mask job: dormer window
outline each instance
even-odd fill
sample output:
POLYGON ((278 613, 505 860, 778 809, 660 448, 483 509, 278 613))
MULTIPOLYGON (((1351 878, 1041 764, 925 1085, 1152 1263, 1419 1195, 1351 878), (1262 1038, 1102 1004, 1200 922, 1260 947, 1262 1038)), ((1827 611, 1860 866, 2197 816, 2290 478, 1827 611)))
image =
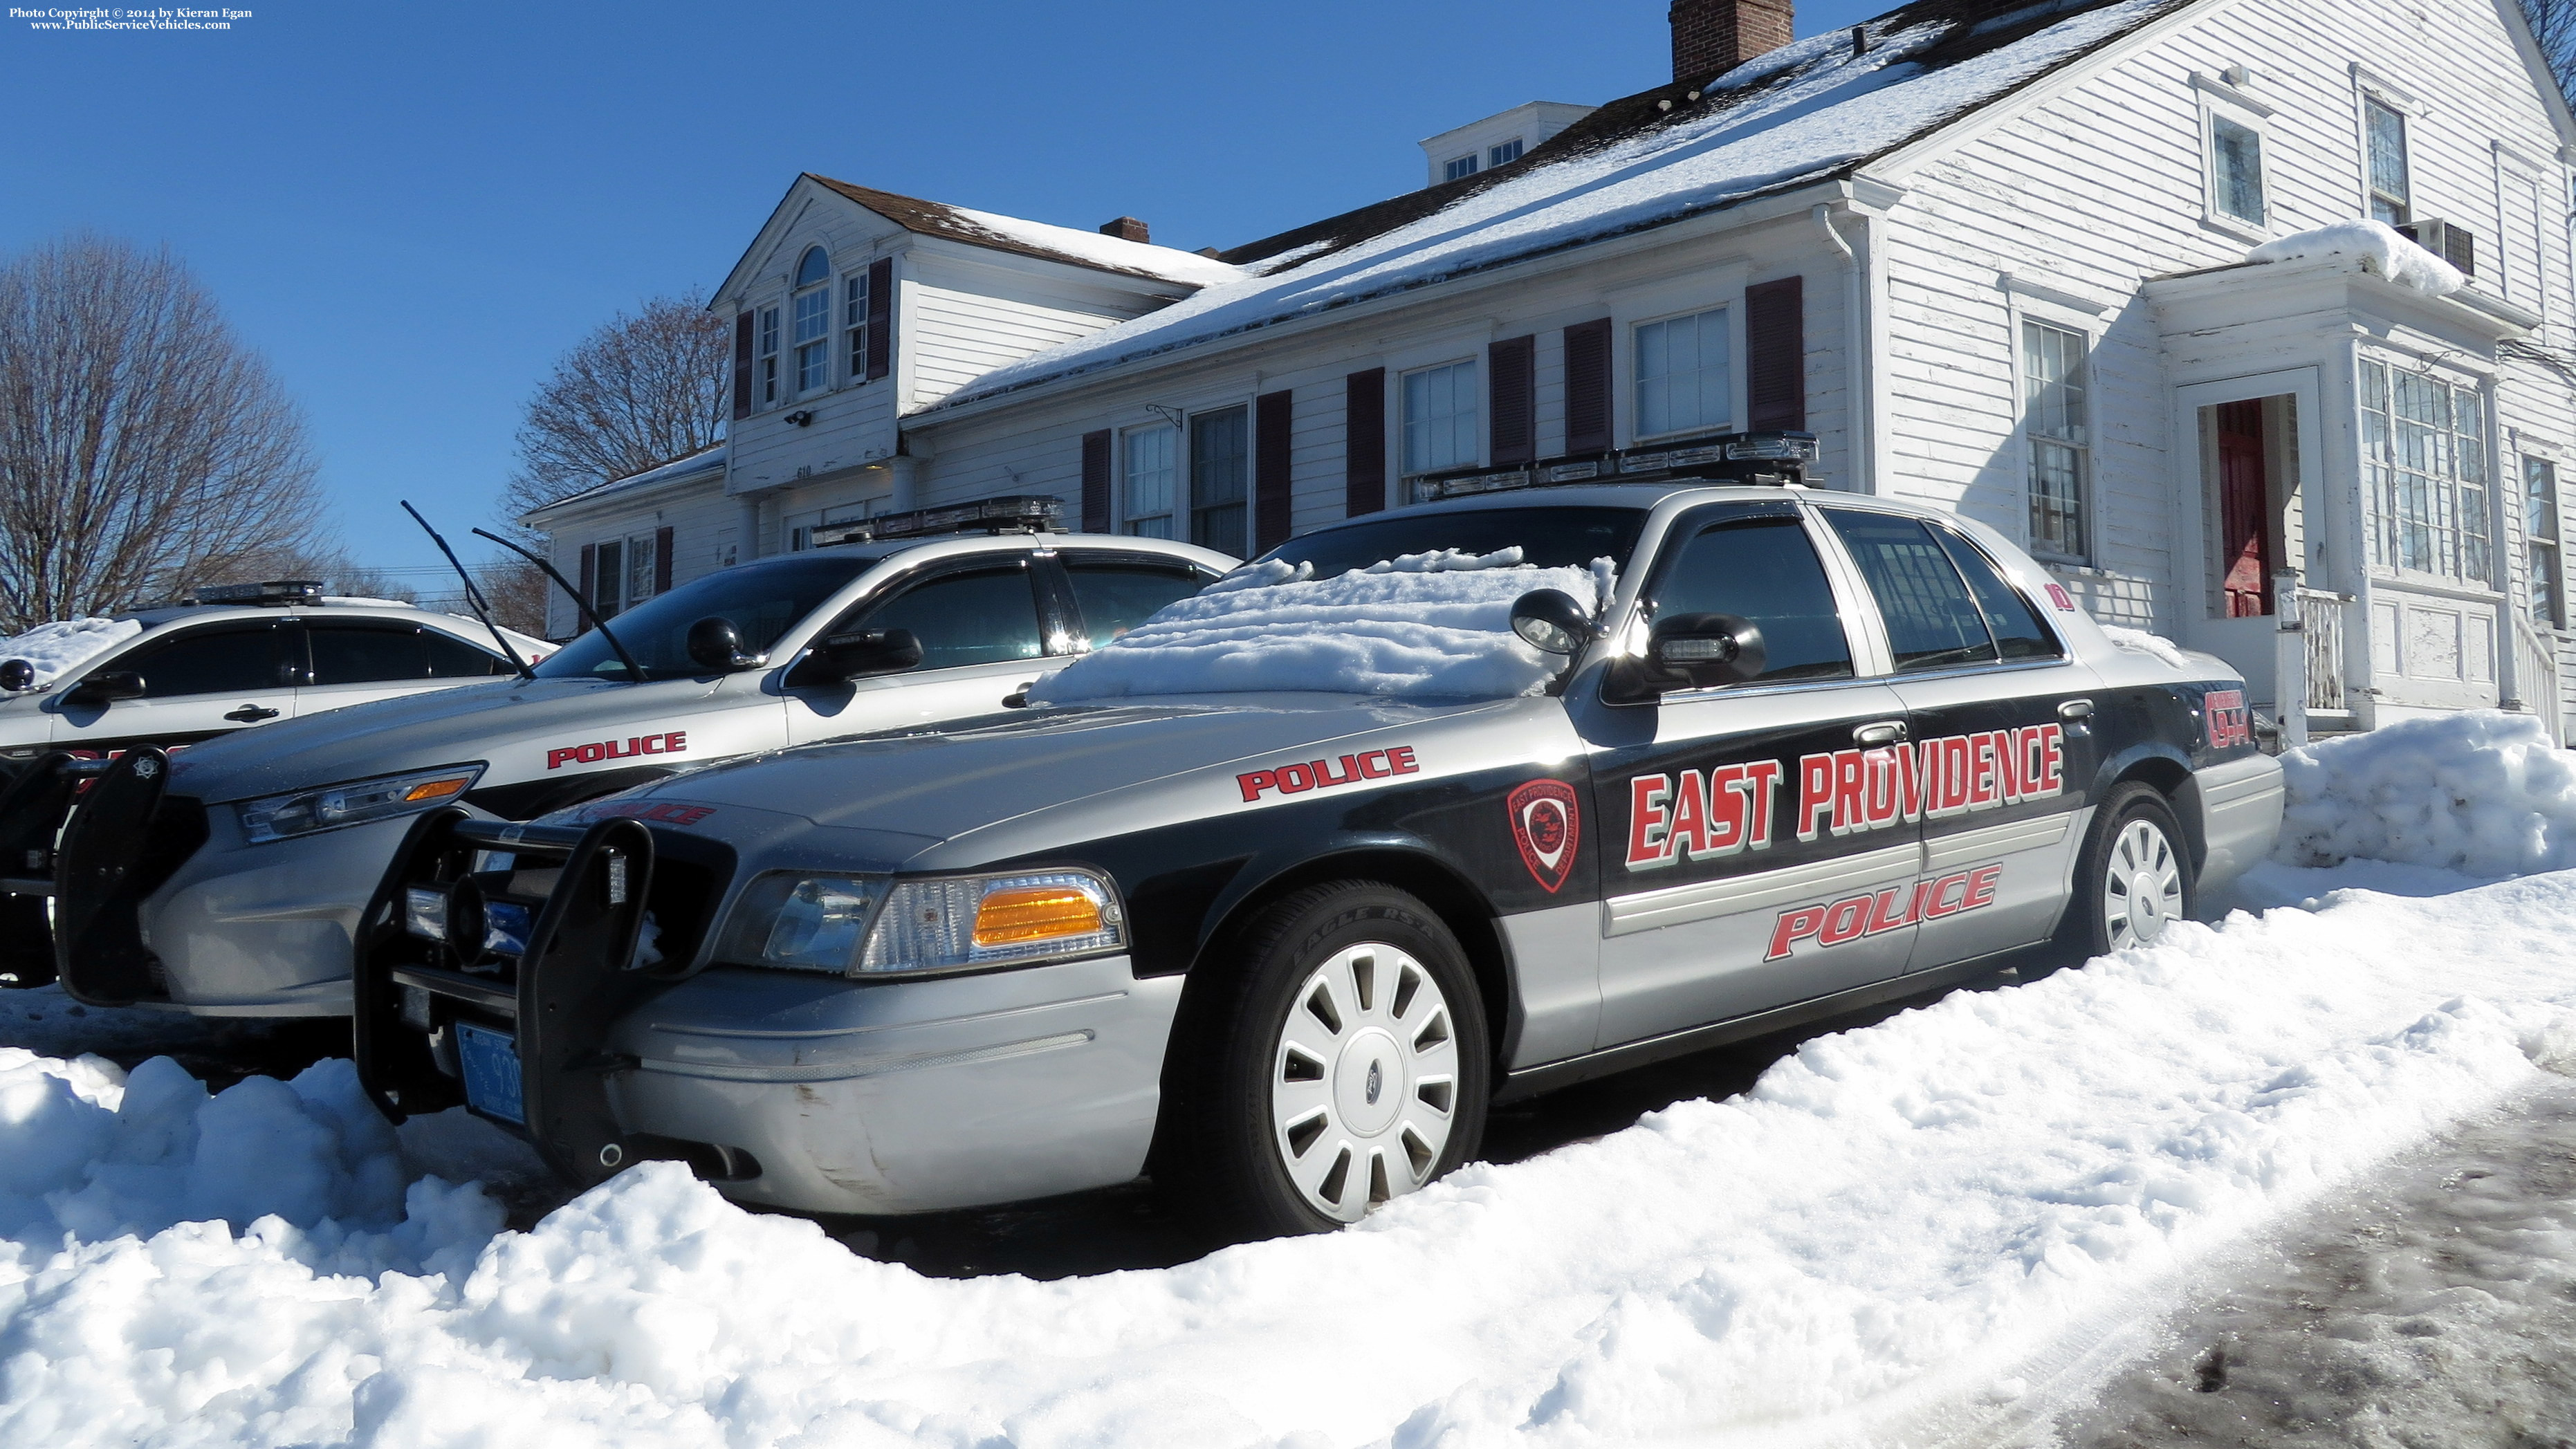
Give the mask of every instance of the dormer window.
POLYGON ((1480 168, 1479 157, 1473 152, 1450 160, 1445 165, 1445 180, 1453 181, 1476 173, 1480 168))
POLYGON ((795 388, 800 395, 828 389, 831 379, 831 350, 830 333, 832 297, 829 286, 829 260, 820 246, 808 249, 799 263, 793 307, 793 332, 796 371, 795 388))
POLYGON ((1486 164, 1488 168, 1499 167, 1516 160, 1524 153, 1525 147, 1524 139, 1517 137, 1489 148, 1486 164))

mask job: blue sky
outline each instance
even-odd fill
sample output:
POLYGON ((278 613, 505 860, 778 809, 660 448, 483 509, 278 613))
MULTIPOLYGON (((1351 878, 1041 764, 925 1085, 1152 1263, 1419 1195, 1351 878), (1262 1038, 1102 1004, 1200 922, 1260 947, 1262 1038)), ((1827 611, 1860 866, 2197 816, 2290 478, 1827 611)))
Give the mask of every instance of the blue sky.
MULTIPOLYGON (((1529 99, 1595 102, 1661 82, 1670 71, 1665 0, 1313 1, 1294 7, 1133 0, 772 7, 673 3, 404 5, 251 2, 229 33, 40 32, 0 19, 0 255, 81 228, 175 249, 306 409, 339 524, 362 562, 410 570, 437 561, 393 502, 408 496, 452 533, 491 518, 524 397, 584 332, 645 296, 713 286, 799 170, 979 208, 1085 228, 1125 213, 1148 219, 1158 243, 1233 246, 1422 184, 1418 139, 1529 99)), ((1849 24, 1883 7, 1840 0, 1802 7, 1799 34, 1849 24)))

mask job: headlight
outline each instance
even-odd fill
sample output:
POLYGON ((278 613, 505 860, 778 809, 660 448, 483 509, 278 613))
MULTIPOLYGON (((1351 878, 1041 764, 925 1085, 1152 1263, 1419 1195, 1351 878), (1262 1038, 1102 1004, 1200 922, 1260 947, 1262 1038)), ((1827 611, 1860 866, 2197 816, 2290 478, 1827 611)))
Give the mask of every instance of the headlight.
POLYGON ((889 883, 883 877, 768 875, 755 882, 736 905, 723 958, 734 962, 868 977, 1027 962, 1124 947, 1123 916, 1114 886, 1088 871, 1058 871, 889 883))
POLYGON ((453 800, 469 789, 485 768, 481 762, 339 784, 241 803, 236 808, 245 836, 256 844, 420 812, 453 800))

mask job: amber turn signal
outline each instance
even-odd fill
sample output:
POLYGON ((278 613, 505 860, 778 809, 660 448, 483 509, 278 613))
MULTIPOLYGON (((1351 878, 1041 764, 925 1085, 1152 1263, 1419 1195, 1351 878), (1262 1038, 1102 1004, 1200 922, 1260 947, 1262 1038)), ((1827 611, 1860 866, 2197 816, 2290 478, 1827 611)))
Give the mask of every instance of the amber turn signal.
POLYGON ((978 949, 1096 933, 1104 930, 1100 905, 1089 893, 1072 886, 1050 885, 996 890, 985 895, 978 906, 972 941, 978 949))
POLYGON ((403 797, 406 803, 412 803, 449 797, 461 793, 470 782, 470 776, 458 776, 445 779, 423 782, 412 787, 403 797))

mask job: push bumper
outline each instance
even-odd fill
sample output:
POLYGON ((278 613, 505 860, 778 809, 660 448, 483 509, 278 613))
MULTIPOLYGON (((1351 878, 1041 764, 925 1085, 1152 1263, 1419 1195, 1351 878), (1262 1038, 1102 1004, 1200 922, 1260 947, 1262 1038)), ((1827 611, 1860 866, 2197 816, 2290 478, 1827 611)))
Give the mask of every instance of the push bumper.
POLYGON ((69 752, 57 751, 40 756, 14 777, 0 794, 0 987, 27 988, 49 985, 57 977, 50 897, 54 896, 57 841, 84 780, 105 770, 105 762, 80 759, 69 752))
POLYGON ((587 1185, 638 1159, 681 1158, 739 1201, 809 1211, 895 1215, 1026 1199, 1129 1181, 1142 1171, 1158 1113, 1160 1071, 1182 981, 1136 978, 1123 954, 935 980, 862 983, 835 976, 727 967, 668 977, 630 966, 647 894, 676 965, 692 955, 711 897, 682 901, 677 871, 652 886, 654 837, 632 820, 572 828, 496 826, 452 819, 423 821, 365 918, 356 985, 360 1077, 390 1117, 463 1103, 530 1139, 561 1174, 587 1185), (559 870, 519 957, 473 955, 404 932, 405 893, 415 886, 507 903, 532 870, 559 870), (472 875, 475 849, 513 851, 511 870, 472 875), (627 902, 611 907, 609 859, 624 856, 627 902), (497 1085, 489 1055, 500 1042, 516 1080, 497 1085))

